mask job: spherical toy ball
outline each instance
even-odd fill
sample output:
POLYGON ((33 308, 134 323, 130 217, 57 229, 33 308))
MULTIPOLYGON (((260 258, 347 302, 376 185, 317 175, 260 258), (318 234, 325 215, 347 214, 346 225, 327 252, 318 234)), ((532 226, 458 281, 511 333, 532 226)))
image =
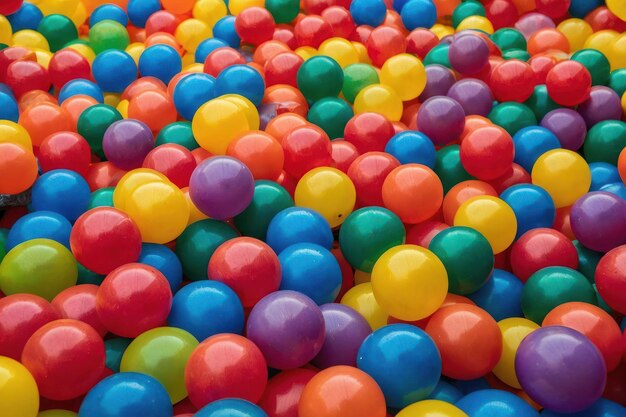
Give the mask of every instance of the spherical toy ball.
POLYGON ((516 238, 520 237, 528 231, 538 228, 550 228, 554 223, 556 215, 556 209, 551 196, 542 188, 538 186, 530 184, 518 184, 509 187, 501 193, 500 198, 514 211, 518 227, 517 226, 516 238))
POLYGON ((185 385, 189 394, 189 398, 194 406, 200 408, 215 401, 226 398, 236 398, 256 402, 260 399, 267 383, 267 364, 259 348, 250 340, 238 335, 230 334, 218 334, 205 340, 192 352, 185 369, 185 385))
POLYGON ((351 103, 353 103, 361 90, 370 85, 377 84, 380 82, 378 74, 374 68, 370 64, 357 63, 345 67, 343 71, 344 73, 343 83, 341 91, 345 98, 351 103))
POLYGON ((555 65, 548 73, 546 80, 546 85, 551 99, 563 106, 574 106, 582 103, 589 98, 591 90, 591 85, 592 81, 590 73, 581 63, 571 60, 566 60, 555 65))
POLYGON ((349 120, 354 116, 354 112, 351 106, 344 100, 340 98, 330 97, 326 97, 314 103, 309 110, 307 116, 307 120, 313 124, 321 128, 328 134, 331 139, 336 139, 344 136, 344 129, 349 120))
POLYGON ((190 178, 197 164, 193 154, 186 148, 180 145, 171 143, 160 145, 150 151, 146 156, 141 167, 152 169, 163 174, 175 185, 180 188, 188 187, 190 178))
MULTIPOLYGON (((242 134, 253 128, 246 115, 247 110, 236 102, 226 99, 222 97, 209 101, 201 106, 196 112, 192 121, 192 125, 194 136, 199 144, 205 149, 214 154, 225 154, 229 143, 242 134)), ((256 112, 256 108, 252 112, 256 112)))
POLYGON ((368 112, 374 112, 382 114, 390 121, 400 121, 403 113, 403 106, 401 98, 395 90, 384 84, 370 84, 359 91, 354 100, 354 112, 357 114, 368 112))
POLYGON ((181 116, 188 120, 192 120, 197 110, 205 103, 219 95, 215 91, 215 79, 210 75, 202 73, 185 75, 176 85, 174 92, 173 99, 177 110, 181 116))
POLYGON ((460 73, 469 75, 478 73, 482 71, 488 63, 489 53, 489 47, 486 41, 480 36, 469 33, 463 36, 456 37, 452 42, 448 51, 449 55, 450 63, 454 69, 460 73))
POLYGON ((548 326, 536 330, 527 336, 520 345, 515 360, 515 369, 522 387, 532 399, 551 411, 570 413, 581 411, 591 405, 600 398, 606 383, 606 367, 599 351, 588 338, 576 331, 565 327, 557 326, 548 326), (555 350, 560 352, 558 361, 553 360, 555 350))
POLYGON ((502 269, 494 269, 492 274, 486 284, 477 291, 467 296, 478 306, 486 311, 497 321, 513 317, 519 317, 523 316, 521 305, 521 301, 523 284, 516 276, 502 269))
POLYGON ((137 262, 151 266, 159 270, 165 277, 168 281, 174 294, 179 288, 182 282, 183 275, 181 262, 173 251, 164 245, 148 243, 142 244, 142 249, 139 258, 137 262))
POLYGON ((61 89, 59 92, 58 99, 59 104, 61 104, 69 98, 79 95, 83 95, 91 97, 99 103, 104 103, 104 97, 102 89, 96 84, 90 80, 77 78, 67 82, 61 89))
POLYGON ((445 401, 430 399, 432 400, 425 400, 412 404, 400 411, 395 417, 426 417, 432 414, 443 417, 467 417, 469 416, 457 407, 445 401))
POLYGON ((385 19, 386 9, 384 1, 378 0, 358 0, 350 3, 350 11, 356 24, 359 25, 369 25, 373 27, 377 27, 383 23, 385 19))
POLYGON ((600 122, 608 120, 620 120, 622 113, 622 108, 620 98, 615 91, 608 87, 602 86, 593 86, 588 99, 579 105, 577 110, 584 120, 589 128, 600 122))
POLYGON ((286 248, 294 244, 307 242, 319 245, 327 249, 331 249, 333 245, 333 235, 328 221, 317 212, 313 210, 301 207, 290 207, 278 212, 271 220, 267 228, 267 235, 266 242, 278 255, 286 248))
POLYGON ((549 129, 542 127, 528 127, 520 130, 513 136, 513 140, 515 147, 515 157, 514 161, 523 167, 526 171, 531 172, 536 161, 541 155, 550 150, 562 147, 559 140, 549 129))
POLYGON ((314 168, 331 165, 332 157, 332 148, 330 139, 326 133, 321 128, 310 125, 306 126, 295 127, 283 137, 281 143, 284 154, 284 170, 293 177, 298 179, 314 168))
POLYGON ((91 151, 89 145, 83 137, 76 133, 72 132, 58 132, 49 136, 41 142, 39 148, 38 161, 42 171, 46 172, 58 169, 66 169, 74 171, 86 178, 91 161, 91 151))
POLYGON ((272 39, 275 28, 275 21, 270 11, 262 7, 253 6, 243 10, 235 17, 235 30, 243 42, 257 46, 272 39))
POLYGON ((576 151, 582 146, 587 134, 587 128, 584 120, 580 114, 572 109, 561 108, 548 112, 541 121, 541 126, 549 130, 556 135, 562 148, 576 151))
POLYGON ((151 169, 139 168, 126 173, 118 181, 113 194, 113 202, 115 207, 121 210, 125 210, 128 197, 140 186, 152 183, 168 183, 167 178, 162 174, 151 169))
POLYGON ((6 143, 0 143, 0 191, 4 194, 18 194, 26 190, 31 187, 37 178, 38 172, 37 161, 33 153, 17 144, 4 142, 6 143))
POLYGON ((434 144, 440 146, 448 144, 459 138, 463 130, 465 122, 465 112, 462 106, 455 100, 449 97, 441 96, 435 96, 426 100, 418 110, 417 121, 420 131, 430 138, 434 144))
POLYGON ((126 119, 112 123, 107 129, 102 140, 103 150, 108 160, 120 168, 126 170, 130 170, 140 167, 147 154, 152 150, 154 142, 154 138, 150 129, 146 124, 138 120, 126 119))
POLYGON ((98 22, 89 29, 89 37, 90 47, 92 48, 96 55, 109 49, 124 50, 127 48, 130 42, 127 29, 121 23, 109 19, 98 22))
POLYGON ((626 276, 623 267, 626 261, 626 249, 623 245, 610 251, 602 257, 596 268, 595 278, 598 291, 603 300, 609 304, 611 308, 623 314, 626 310, 626 298, 622 289, 626 286, 626 276))
POLYGON ((249 316, 246 329, 247 337, 259 347, 270 367, 278 369, 290 369, 304 365, 316 356, 321 349, 324 341, 324 318, 319 308, 308 296, 292 291, 277 291, 266 296, 255 305, 249 316))
POLYGON ((606 120, 595 124, 589 131, 583 148, 586 160, 591 163, 598 162, 606 162, 614 165, 618 165, 619 156, 622 149, 626 148, 626 123, 618 120, 606 120))
POLYGON ((521 103, 527 100, 533 93, 536 83, 535 75, 530 65, 526 62, 515 59, 503 61, 493 68, 489 81, 489 86, 491 87, 495 100, 502 102, 516 102, 521 103))
POLYGON ((51 304, 60 312, 62 318, 77 320, 87 324, 94 328, 102 338, 108 331, 102 324, 96 310, 96 295, 98 290, 98 286, 93 284, 80 284, 75 286, 67 288, 61 292, 53 299, 51 304))
POLYGON ((53 240, 62 244, 69 249, 69 239, 72 226, 68 220, 60 214, 49 211, 40 211, 29 213, 17 220, 8 232, 4 245, 4 250, 9 251, 18 245, 31 239, 42 238, 53 240))
POLYGON ((502 334, 503 350, 499 361, 493 370, 494 375, 501 381, 512 387, 519 389, 521 388, 515 370, 515 358, 520 344, 527 335, 540 328, 538 324, 528 319, 517 317, 511 317, 498 322, 498 326, 502 334))
POLYGON ((494 188, 486 182, 475 180, 467 180, 454 185, 445 195, 442 206, 443 216, 444 221, 448 224, 452 224, 459 207, 466 201, 473 197, 488 195, 496 197, 499 195, 494 188))
POLYGON ((437 17, 437 10, 435 4, 430 0, 412 0, 406 3, 405 3, 400 12, 402 21, 407 30, 413 30, 419 27, 426 28, 431 28, 436 23, 437 17))
POLYGON ((33 377, 27 369, 18 361, 4 356, 0 356, 0 368, 3 376, 1 380, 0 391, 2 393, 0 405, 8 417, 15 417, 36 416, 39 408, 39 393, 37 385, 33 377))
POLYGON ((95 8, 91 13, 89 17, 89 25, 92 26, 101 21, 106 20, 112 20, 116 21, 124 26, 127 26, 129 20, 125 10, 117 5, 105 3, 95 8))
POLYGON ((194 416, 201 417, 218 417, 226 414, 239 415, 249 417, 267 417, 267 414, 258 406, 248 401, 234 398, 228 398, 219 400, 207 405, 198 411, 194 416))
POLYGON ((257 404, 269 415, 275 417, 282 417, 297 416, 299 402, 303 391, 307 383, 316 375, 317 371, 304 368, 298 368, 298 369, 283 371, 270 379, 262 397, 257 404))
POLYGON ((531 175, 533 184, 537 185, 545 189, 553 198, 556 208, 566 207, 571 205, 588 191, 591 183, 591 176, 589 167, 584 159, 575 152, 564 149, 554 149, 543 154, 537 159, 533 167, 531 175))
POLYGON ((423 91, 426 84, 426 73, 423 63, 416 57, 409 54, 399 54, 388 58, 382 66, 380 74, 380 81, 396 90, 398 94, 403 101, 409 101, 418 97, 423 91))
POLYGON ((434 170, 436 159, 436 151, 434 145, 427 136, 420 132, 414 131, 404 131, 396 134, 388 141, 384 148, 385 152, 393 156, 402 164, 408 164, 412 163, 424 165, 434 170))
POLYGON ((337 96, 343 87, 343 81, 344 77, 342 67, 333 59, 326 56, 315 56, 305 61, 300 67, 297 73, 297 83, 298 87, 302 93, 309 101, 313 102, 325 97, 330 97, 337 96))
MULTIPOLYGON (((455 100, 463 107, 466 115, 478 115, 486 117, 492 109, 494 100, 493 95, 487 84, 480 80, 471 78, 467 78, 455 82, 447 91, 446 95, 455 100)), ((431 67, 438 67, 438 65, 430 65, 427 69, 431 67)))
POLYGON ((485 417, 495 413, 499 416, 504 417, 539 417, 539 413, 528 403, 516 395, 506 391, 493 389, 491 390, 481 390, 470 393, 454 404, 469 415, 477 417, 485 417))
POLYGON ((471 175, 482 180, 487 181, 496 179, 506 174, 511 168, 513 162, 517 154, 513 140, 507 131, 497 126, 484 126, 476 129, 467 134, 462 141, 460 151, 461 162, 466 171, 471 175))
POLYGON ((89 186, 83 177, 81 177, 78 173, 64 169, 48 171, 38 179, 33 186, 32 193, 32 200, 31 204, 34 211, 46 210, 58 213, 67 218, 70 222, 74 222, 78 217, 86 211, 91 193, 89 186))
POLYGON ((606 252, 626 243, 626 201, 616 195, 602 191, 594 191, 583 196, 572 206, 571 215, 572 230, 578 241, 586 247, 595 251, 606 252))

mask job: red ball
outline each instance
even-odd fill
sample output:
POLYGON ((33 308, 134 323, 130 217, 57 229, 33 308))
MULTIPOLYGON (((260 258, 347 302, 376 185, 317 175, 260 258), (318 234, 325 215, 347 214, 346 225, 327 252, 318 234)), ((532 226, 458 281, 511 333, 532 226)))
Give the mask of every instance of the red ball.
POLYGON ((137 261, 141 251, 141 236, 138 228, 126 213, 111 207, 99 207, 86 212, 78 218, 72 229, 70 237, 70 244, 72 252, 79 263, 89 270, 99 274, 107 274, 116 268, 125 264, 137 261))
POLYGON ((535 74, 536 84, 545 84, 547 76, 550 70, 556 65, 557 61, 553 56, 540 54, 541 55, 536 55, 530 58, 528 62, 532 69, 535 74))
POLYGON ((46 300, 38 296, 30 294, 14 294, 0 298, 0 356, 6 356, 19 361, 25 344, 32 335, 40 328, 44 325, 50 322, 61 318, 59 312, 46 300))
POLYGON ((332 162, 332 149, 330 140, 328 136, 323 130, 312 125, 295 128, 291 131, 283 138, 282 143, 285 158, 284 163, 284 170, 296 179, 300 178, 309 171, 314 168, 324 166, 330 166, 332 162))
POLYGON ((371 34, 374 28, 368 25, 358 25, 355 30, 350 37, 349 41, 356 41, 361 43, 365 45, 371 34))
POLYGON ((384 152, 367 152, 355 159, 349 168, 347 174, 350 178, 355 186, 357 198, 357 204, 361 206, 383 206, 382 188, 385 180, 391 171, 400 166, 399 161, 391 155, 384 152))
POLYGON ((385 146, 394 135, 395 131, 393 124, 382 114, 370 112, 356 114, 347 123, 344 130, 344 139, 354 145, 361 154, 366 152, 377 151, 381 152, 385 150, 385 146))
POLYGON ((563 106, 574 106, 583 102, 589 98, 592 84, 592 79, 588 70, 580 62, 568 60, 557 63, 548 73, 546 80, 546 85, 548 93, 551 99, 563 106))
POLYGON ((536 0, 536 11, 553 19, 557 19, 562 17, 566 15, 571 4, 571 0, 536 0))
POLYGON ((197 165, 195 159, 190 151, 186 148, 177 144, 163 144, 155 148, 146 155, 142 166, 162 173, 173 183, 180 188, 188 187, 190 177, 197 165))
POLYGON ((499 194, 508 188, 514 185, 521 184, 529 184, 532 182, 530 174, 522 167, 515 163, 513 163, 511 169, 506 173, 502 176, 488 182, 497 192, 499 194))
POLYGON ((9 15, 14 13, 18 11, 22 5, 24 0, 5 0, 0 3, 0 14, 5 15, 9 15))
POLYGON ((74 319, 88 324, 92 327, 102 336, 106 334, 107 330, 102 323, 98 315, 96 308, 96 296, 99 286, 91 284, 83 284, 65 289, 52 300, 52 304, 61 314, 62 318, 67 319, 74 319))
POLYGON ((333 29, 329 22, 325 21, 321 16, 315 15, 308 15, 299 20, 294 27, 295 38, 298 46, 310 46, 314 48, 318 48, 322 42, 334 36, 333 29))
POLYGON ((179 23, 177 17, 172 13, 166 10, 160 10, 150 15, 146 21, 145 29, 146 37, 158 32, 162 32, 171 34, 175 34, 176 29, 179 23))
MULTIPOLYGON (((626 358, 618 368, 607 374, 607 382, 603 397, 622 405, 622 406, 626 406, 626 358)), ((626 331, 624 334, 624 342, 626 347, 626 331)), ((624 349, 625 353, 626 356, 626 349, 624 349)))
POLYGON ((63 131, 54 133, 43 140, 39 148, 38 160, 41 170, 45 172, 57 169, 66 169, 74 171, 80 174, 81 176, 86 177, 91 163, 91 150, 87 141, 78 133, 63 131))
POLYGON ((415 29, 406 36, 406 43, 407 41, 406 52, 408 53, 417 55, 420 59, 424 59, 430 50, 439 44, 439 39, 435 33, 427 29, 421 28, 415 29))
POLYGON ((96 308, 102 323, 108 330, 119 336, 133 338, 148 330, 164 325, 169 314, 172 302, 172 293, 168 281, 160 271, 147 265, 135 263, 130 263, 117 268, 106 276, 98 290, 96 298, 96 308))
POLYGON ((510 257, 512 271, 521 281, 526 282, 531 275, 541 269, 552 266, 559 266, 577 269, 578 265, 578 254, 576 249, 572 242, 563 234, 553 229, 545 228, 536 228, 525 233, 512 245, 510 257))
POLYGON ((59 90, 69 81, 80 78, 85 79, 92 79, 91 68, 88 60, 74 49, 66 48, 55 52, 49 63, 48 69, 53 86, 55 90, 59 90))
POLYGON ((519 18, 519 14, 516 5, 510 0, 489 0, 484 5, 486 12, 486 16, 496 30, 505 27, 513 27, 519 18))
POLYGON ((332 152, 332 158, 333 166, 338 169, 347 174, 349 168, 352 163, 359 155, 357 148, 351 143, 340 139, 336 139, 331 142, 332 152))
POLYGON ((124 175, 127 172, 117 167, 108 161, 105 162, 101 162, 93 163, 90 165, 85 179, 88 183, 91 190, 92 191, 103 188, 115 186, 124 175))
POLYGON ((18 99, 27 92, 35 90, 49 91, 51 84, 51 80, 49 72, 45 68, 35 61, 21 60, 12 63, 7 67, 6 78, 6 83, 12 90, 18 99))
POLYGON ((25 345, 22 355, 22 363, 30 372, 37 383, 40 395, 53 400, 69 400, 84 394, 99 381, 105 367, 105 347, 101 336, 89 325, 80 321, 68 319, 63 319, 48 323, 35 332, 25 345))
POLYGON ((321 12, 321 17, 331 25, 335 37, 339 37, 348 39, 354 31, 356 27, 356 25, 350 13, 346 8, 339 6, 331 6, 321 12))
POLYGON ((208 55, 204 63, 204 72, 216 78, 222 70, 230 66, 240 64, 246 64, 246 61, 242 54, 230 47, 222 47, 214 50, 208 55))
POLYGON ((309 369, 298 368, 284 371, 271 378, 268 382, 264 393, 258 404, 268 415, 268 417, 298 417, 298 409, 299 401, 305 386, 316 374, 316 371, 309 369))
POLYGON ((195 349, 190 356, 185 369, 185 384, 191 401, 196 407, 200 408, 209 403, 224 398, 240 398, 255 403, 260 399, 266 386, 268 373, 266 361, 258 347, 254 343, 242 336, 231 334, 220 334, 208 338, 195 349))
POLYGON ((427 249, 431 241, 438 233, 450 227, 445 223, 434 220, 428 220, 413 226, 408 229, 406 237, 406 244, 411 244, 421 246, 427 249))
POLYGON ((275 22, 273 17, 267 9, 254 6, 245 9, 238 14, 235 19, 235 30, 243 42, 257 46, 264 42, 272 39, 275 28, 275 22))
POLYGON ((601 6, 590 12, 585 18, 585 19, 591 26, 594 32, 602 30, 614 30, 620 33, 626 31, 626 22, 620 19, 605 6, 601 6))
POLYGON ((388 58, 406 52, 407 46, 407 40, 401 31, 395 27, 387 26, 379 26, 371 31, 371 33, 365 44, 368 54, 374 66, 381 67, 388 58))
POLYGON ((300 67, 304 62, 304 60, 300 56, 293 52, 282 52, 271 57, 266 63, 264 67, 265 73, 264 72, 266 86, 270 86, 280 84, 286 84, 297 88, 297 74, 300 67))
POLYGON ((248 237, 239 237, 228 241, 218 247, 211 257, 208 266, 208 278, 222 282, 229 286, 239 297, 245 308, 253 307, 259 300, 270 293, 278 290, 281 280, 281 268, 278 257, 270 247, 262 241, 248 237))
POLYGON ((515 152, 513 140, 508 132, 500 127, 496 126, 485 126, 474 130, 467 135, 461 144, 460 153, 461 162, 466 171, 471 175, 481 180, 487 181, 496 179, 504 175, 511 170, 514 158, 515 152))
POLYGON ((622 245, 606 253, 602 258, 598 264, 595 273, 595 280, 599 294, 606 303, 614 310, 622 314, 626 314, 626 245, 622 245))
POLYGON ((496 100, 502 102, 512 101, 517 102, 524 102, 533 94, 536 83, 536 78, 534 72, 528 63, 515 59, 511 59, 503 62, 496 66, 491 73, 489 84, 496 100))
POLYGON ((280 41, 287 45, 287 46, 293 50, 294 50, 298 47, 294 32, 291 26, 287 25, 281 25, 277 25, 273 35, 272 39, 280 41))
POLYGON ((23 47, 17 46, 6 48, 0 51, 0 82, 6 82, 7 69, 10 64, 16 61, 21 60, 27 60, 31 61, 36 62, 36 57, 35 53, 23 47))

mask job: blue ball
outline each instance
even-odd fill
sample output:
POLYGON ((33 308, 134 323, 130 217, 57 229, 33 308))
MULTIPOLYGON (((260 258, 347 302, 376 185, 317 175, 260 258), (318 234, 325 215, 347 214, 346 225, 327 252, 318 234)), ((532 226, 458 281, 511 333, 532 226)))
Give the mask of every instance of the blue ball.
POLYGON ((482 288, 468 296, 475 304, 486 311, 497 321, 513 317, 524 317, 521 306, 521 302, 522 292, 524 285, 521 280, 509 272, 499 269, 494 269, 491 277, 482 288))
POLYGON ((154 13, 161 10, 161 4, 160 0, 129 0, 127 7, 128 15, 130 20, 133 25, 139 28, 144 28, 146 24, 147 19, 154 13))
POLYGON ((608 192, 616 195, 620 197, 625 200, 626 200, 626 185, 622 182, 618 182, 614 183, 608 184, 599 189, 601 190, 600 191, 608 192))
POLYGON ((142 76, 152 76, 158 78, 167 85, 172 78, 182 70, 182 61, 178 52, 171 46, 163 44, 158 44, 146 48, 142 53, 139 60, 139 71, 142 76))
POLYGON ((174 90, 173 98, 175 106, 181 116, 188 120, 192 120, 196 112, 203 104, 216 97, 215 88, 215 79, 210 75, 203 73, 195 73, 186 76, 179 81, 174 90))
POLYGON ((366 338, 359 349, 357 357, 357 367, 371 376, 377 383, 383 392, 388 406, 394 408, 402 408, 418 401, 424 400, 433 392, 440 380, 442 368, 441 356, 434 342, 427 333, 415 326, 404 324, 393 324, 381 328, 375 331, 366 338))
POLYGON ((9 94, 3 93, 5 92, 0 92, 0 120, 9 120, 17 123, 19 119, 19 108, 17 103, 15 99, 9 94))
POLYGON ((61 89, 59 93, 58 100, 59 104, 61 104, 67 99, 73 96, 80 95, 86 95, 92 97, 99 103, 104 103, 104 97, 102 89, 94 82, 84 79, 75 79, 66 83, 61 89))
POLYGON ((9 231, 6 239, 5 246, 6 251, 10 250, 21 243, 30 240, 38 238, 44 238, 53 240, 64 245, 69 249, 70 245, 69 240, 72 227, 71 223, 64 217, 57 213, 49 211, 39 211, 27 214, 16 221, 9 231))
POLYGON ((539 413, 529 404, 515 394, 505 391, 493 389, 488 389, 474 392, 467 395, 457 402, 456 406, 472 417, 539 417, 539 413))
POLYGON ((502 192, 500 198, 506 202, 511 207, 515 214, 517 221, 517 227, 516 238, 518 238, 531 229, 538 228, 552 227, 554 223, 556 215, 556 208, 552 197, 542 188, 536 185, 530 184, 518 184, 508 188, 502 192))
POLYGON ((216 96, 228 94, 238 94, 248 98, 256 107, 261 104, 265 91, 265 84, 262 75, 255 69, 247 65, 238 64, 240 65, 233 65, 221 71, 215 81, 215 92, 216 96))
POLYGON ((103 52, 98 55, 93 62, 92 67, 93 74, 96 81, 102 89, 107 92, 120 93, 138 77, 138 67, 134 60, 129 54, 124 51, 114 49, 110 49, 103 52))
POLYGON ((324 247, 311 243, 299 243, 288 247, 281 252, 279 258, 282 270, 282 276, 280 290, 291 290, 305 294, 319 305, 334 302, 341 288, 342 278, 341 269, 337 260, 331 252, 324 247))
POLYGON ((148 243, 144 243, 138 260, 137 262, 151 266, 160 271, 165 277, 170 285, 173 293, 175 293, 181 285, 183 277, 182 264, 174 252, 165 245, 148 243))
POLYGON ((465 395, 474 392, 482 390, 488 390, 492 388, 486 378, 482 377, 476 379, 470 380, 448 380, 451 384, 465 395))
POLYGON ((59 214, 63 216, 72 223, 83 213, 87 210, 91 195, 90 188, 85 179, 75 172, 63 169, 59 169, 50 171, 39 177, 32 187, 32 202, 31 200, 32 211, 51 211, 59 214))
POLYGON ((333 247, 334 240, 331 228, 327 220, 318 213, 310 209, 301 207, 291 207, 281 211, 275 215, 268 226, 266 242, 274 251, 275 253, 279 254, 287 247, 297 243, 315 243, 329 250, 333 247))
POLYGON ((235 16, 224 16, 218 20, 215 24, 213 28, 213 32, 214 38, 217 38, 227 43, 231 47, 236 49, 240 48, 241 40, 236 31, 235 26, 235 16))
POLYGON ((541 413, 541 417, 626 417, 626 407, 623 406, 617 403, 604 398, 601 398, 592 406, 582 411, 575 413, 561 414, 545 409, 541 413))
POLYGON ((43 14, 38 7, 30 3, 24 2, 18 11, 11 15, 7 16, 14 33, 20 30, 30 29, 31 30, 37 30, 39 24, 43 17, 43 14))
POLYGON ((606 162, 594 162, 589 164, 589 168, 591 173, 591 182, 590 191, 598 191, 606 185, 622 181, 618 170, 616 166, 606 162))
POLYGON ((433 142, 427 136, 420 132, 414 131, 404 131, 396 134, 392 137, 385 147, 385 151, 393 156, 402 164, 408 164, 413 163, 425 165, 434 170, 436 159, 436 151, 433 142))
POLYGON ((605 3, 601 0, 571 0, 569 8, 569 13, 574 17, 582 19, 589 13, 593 10, 605 3))
POLYGON ((513 136, 513 140, 515 148, 515 155, 514 162, 523 167, 526 171, 530 173, 536 161, 541 155, 550 150, 561 148, 558 138, 549 130, 543 127, 537 126, 530 126, 520 130, 513 136))
POLYGON ((124 10, 118 6, 113 4, 103 4, 95 9, 90 16, 89 21, 90 28, 99 22, 106 20, 111 20, 115 21, 119 23, 125 27, 128 25, 129 20, 128 16, 124 10))
POLYGON ((437 22, 437 11, 434 3, 430 0, 410 0, 401 8, 401 18, 404 25, 410 31, 420 27, 425 28, 430 28, 437 22))
POLYGON ((411 0, 393 0, 393 4, 392 6, 394 10, 398 13, 401 13, 401 11, 405 4, 407 3, 411 0))
POLYGON ((128 416, 173 417, 173 408, 168 394, 164 387, 155 379, 148 375, 132 372, 124 372, 112 375, 100 381, 89 391, 83 401, 78 414, 79 417, 115 417, 128 416))
POLYGON ((227 399, 223 399, 210 403, 198 411, 193 417, 269 417, 259 406, 242 399, 232 398, 227 399))
POLYGON ((441 379, 433 391, 429 396, 428 399, 443 401, 452 404, 454 404, 463 397, 463 394, 456 388, 452 385, 446 382, 441 379))
POLYGON ((220 39, 216 38, 209 38, 202 41, 198 46, 195 52, 195 63, 204 63, 209 54, 215 50, 221 47, 228 47, 229 45, 224 41, 220 39))
POLYGON ((172 326, 186 330, 194 336, 197 340, 202 341, 215 334, 226 333, 243 334, 244 324, 244 310, 240 300, 234 291, 229 287, 221 282, 209 280, 194 281, 180 289, 173 298, 171 310, 167 322, 172 326))
POLYGON ((386 15, 386 6, 384 0, 352 0, 350 7, 350 12, 354 20, 357 25, 369 25, 375 27, 379 26, 384 22, 386 15))

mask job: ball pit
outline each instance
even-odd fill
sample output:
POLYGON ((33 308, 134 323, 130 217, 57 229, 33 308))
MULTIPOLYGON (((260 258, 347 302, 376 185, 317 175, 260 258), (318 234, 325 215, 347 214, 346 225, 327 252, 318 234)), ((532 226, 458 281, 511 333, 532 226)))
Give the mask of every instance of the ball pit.
POLYGON ((626 417, 626 58, 626 7, 623 0, 6 0, 0 2, 0 417, 535 417, 626 417))

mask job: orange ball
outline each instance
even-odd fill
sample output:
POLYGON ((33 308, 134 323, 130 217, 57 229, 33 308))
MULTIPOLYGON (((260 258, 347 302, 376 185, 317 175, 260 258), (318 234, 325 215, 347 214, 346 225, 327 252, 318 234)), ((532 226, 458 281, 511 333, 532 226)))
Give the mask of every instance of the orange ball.
POLYGON ((295 113, 303 117, 306 117, 309 109, 306 99, 301 92, 297 88, 283 84, 279 84, 266 88, 262 103, 275 103, 279 114, 287 111, 295 113))
POLYGON ((32 140, 33 146, 38 147, 45 138, 53 133, 61 131, 73 131, 75 127, 72 122, 72 118, 69 112, 61 107, 52 103, 44 102, 42 103, 34 104, 29 107, 20 115, 19 122, 28 132, 32 140))
POLYGON ((292 113, 283 113, 268 122, 265 131, 273 137, 280 143, 282 143, 283 138, 292 130, 296 128, 308 125, 309 123, 306 119, 298 114, 292 113))
POLYGON ((156 91, 167 92, 167 86, 160 80, 154 77, 148 76, 146 77, 142 77, 132 82, 123 92, 120 98, 122 100, 130 100, 140 93, 146 91, 156 91))
POLYGON ((174 14, 183 14, 191 12, 195 4, 195 0, 161 0, 161 3, 164 9, 169 11, 174 14))
POLYGON ((32 152, 15 143, 9 142, 0 142, 0 194, 18 194, 28 189, 36 181, 38 170, 37 162, 32 152))
POLYGON ((282 172, 284 161, 284 152, 280 143, 270 135, 262 131, 251 131, 244 134, 230 143, 227 149, 226 154, 240 160, 249 168, 255 180, 265 179, 274 181, 279 177, 282 172))
POLYGON ((382 196, 385 207, 394 212, 405 223, 416 224, 426 220, 436 214, 442 204, 443 198, 443 188, 439 177, 427 166, 419 164, 404 164, 391 171, 383 183, 382 196))
POLYGON ((56 99, 50 93, 39 90, 33 90, 28 92, 27 92, 20 97, 18 101, 19 110, 22 112, 32 105, 42 103, 47 103, 58 104, 56 99))
POLYGON ((347 366, 334 366, 321 371, 314 376, 305 386, 300 399, 298 417, 386 417, 386 405, 383 393, 373 378, 364 372, 356 368, 347 366))
POLYGON ((140 93, 130 100, 128 110, 128 117, 142 121, 155 133, 159 132, 165 126, 177 120, 177 113, 173 101, 165 92, 157 91, 145 91, 140 93))
POLYGON ((453 225, 454 217, 459 207, 466 201, 473 197, 486 195, 498 197, 497 191, 488 183, 478 180, 468 180, 457 184, 450 189, 443 200, 443 211, 444 221, 449 225, 453 225))
POLYGON ((257 47, 253 55, 253 62, 254 62, 262 66, 264 66, 267 61, 276 55, 282 52, 290 52, 291 50, 285 43, 277 40, 270 40, 263 43, 257 47))
POLYGON ((90 96, 84 95, 77 95, 69 98, 64 101, 60 106, 69 113, 72 123, 72 130, 76 130, 78 119, 84 110, 94 105, 98 104, 97 100, 90 96))
POLYGON ((533 34, 528 41, 528 52, 532 55, 552 50, 556 50, 568 53, 570 52, 570 47, 568 39, 564 34, 557 30, 548 28, 546 29, 541 29, 533 34))
POLYGON ((626 148, 623 148, 619 156, 618 163, 618 168, 620 176, 623 182, 626 183, 626 148))

